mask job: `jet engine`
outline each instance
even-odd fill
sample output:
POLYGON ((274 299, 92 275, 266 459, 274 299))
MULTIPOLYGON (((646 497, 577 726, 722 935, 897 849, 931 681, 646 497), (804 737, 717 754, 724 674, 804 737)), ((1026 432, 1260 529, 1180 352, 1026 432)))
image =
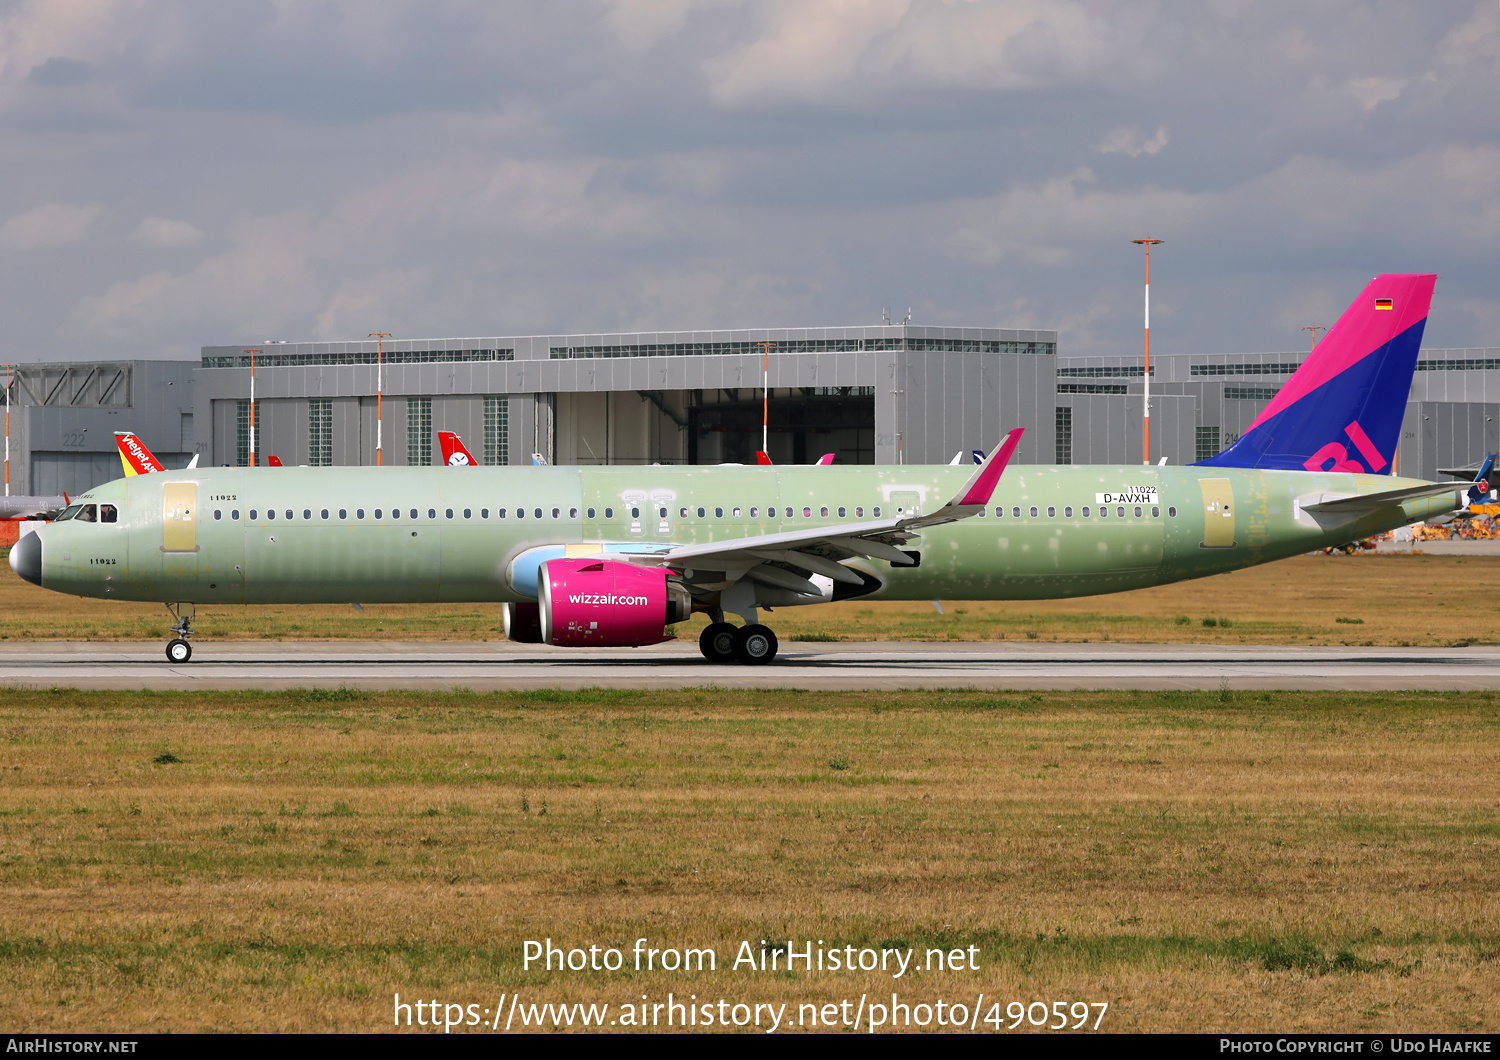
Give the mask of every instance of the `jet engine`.
POLYGON ((513 642, 534 644, 542 642, 539 606, 535 603, 508 603, 503 605, 503 624, 506 637, 513 642))
POLYGON ((665 626, 689 619, 692 599, 684 586, 668 579, 666 570, 595 558, 563 558, 548 561, 541 566, 538 601, 542 642, 563 646, 640 646, 663 641, 665 626))

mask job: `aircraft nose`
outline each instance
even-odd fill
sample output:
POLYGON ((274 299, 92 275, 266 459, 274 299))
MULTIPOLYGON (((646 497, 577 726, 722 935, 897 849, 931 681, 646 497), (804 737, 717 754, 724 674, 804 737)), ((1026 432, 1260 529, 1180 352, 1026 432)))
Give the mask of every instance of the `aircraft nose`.
POLYGON ((9 554, 9 563, 17 575, 28 582, 40 586, 42 571, 42 546, 39 534, 32 530, 21 537, 17 544, 11 547, 9 554))

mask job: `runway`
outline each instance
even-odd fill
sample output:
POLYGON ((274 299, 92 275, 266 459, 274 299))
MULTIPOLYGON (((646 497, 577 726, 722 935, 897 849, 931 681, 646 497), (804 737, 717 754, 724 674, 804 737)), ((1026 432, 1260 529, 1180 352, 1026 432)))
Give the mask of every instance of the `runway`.
POLYGON ((933 643, 786 644, 771 666, 711 665, 686 641, 638 649, 561 649, 505 643, 447 643, 209 642, 198 642, 191 663, 172 666, 155 643, 41 643, 0 645, 0 687, 166 690, 325 687, 374 689, 477 690, 604 687, 649 689, 694 687, 870 690, 909 688, 1058 689, 1329 689, 1462 691, 1488 689, 1500 684, 1500 646, 1457 648, 1360 648, 1093 644, 933 643))

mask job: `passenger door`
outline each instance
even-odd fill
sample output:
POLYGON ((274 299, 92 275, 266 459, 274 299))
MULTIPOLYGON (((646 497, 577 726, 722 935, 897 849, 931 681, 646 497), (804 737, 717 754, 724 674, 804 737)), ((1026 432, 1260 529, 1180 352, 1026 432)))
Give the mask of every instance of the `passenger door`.
POLYGON ((197 516, 197 484, 193 482, 164 483, 163 492, 163 538, 161 548, 163 552, 172 553, 187 552, 196 553, 198 549, 196 533, 197 516))
POLYGON ((1228 478, 1200 479, 1200 487, 1204 508, 1205 528, 1200 548, 1234 548, 1237 544, 1235 531, 1237 506, 1234 501, 1232 483, 1228 478))

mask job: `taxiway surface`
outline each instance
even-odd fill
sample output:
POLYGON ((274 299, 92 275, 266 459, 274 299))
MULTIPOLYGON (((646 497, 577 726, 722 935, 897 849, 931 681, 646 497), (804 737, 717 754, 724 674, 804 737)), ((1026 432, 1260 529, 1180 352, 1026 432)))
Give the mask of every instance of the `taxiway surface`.
POLYGON ((1008 689, 1298 689, 1481 690, 1500 685, 1500 647, 1435 648, 1385 648, 1091 644, 919 643, 786 644, 773 664, 761 667, 708 664, 687 641, 636 649, 561 649, 505 643, 270 643, 198 642, 191 663, 170 665, 156 643, 12 643, 0 647, 0 686, 105 689, 203 689, 333 687, 392 689, 667 688, 699 686, 846 690, 949 687, 1008 689))

